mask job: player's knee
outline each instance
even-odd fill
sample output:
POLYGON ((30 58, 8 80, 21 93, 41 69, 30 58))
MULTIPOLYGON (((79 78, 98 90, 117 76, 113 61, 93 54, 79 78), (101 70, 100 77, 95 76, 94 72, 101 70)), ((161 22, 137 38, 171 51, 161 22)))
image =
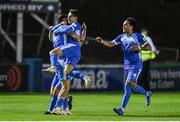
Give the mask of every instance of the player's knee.
POLYGON ((73 70, 73 65, 69 64, 67 65, 66 66, 64 70, 65 73, 68 74, 73 70))
POLYGON ((58 87, 56 87, 53 92, 53 95, 58 95, 60 90, 58 87))
POLYGON ((63 80, 61 81, 62 85, 62 88, 60 89, 66 89, 67 86, 66 81, 67 80, 63 80))
POLYGON ((131 86, 132 89, 135 89, 137 85, 137 83, 132 81, 128 81, 128 82, 131 86))
POLYGON ((51 87, 50 90, 50 95, 52 96, 53 95, 54 87, 51 87))
POLYGON ((70 82, 67 80, 62 80, 62 82, 64 90, 63 92, 66 94, 69 92, 70 86, 70 82))
POLYGON ((71 81, 67 80, 67 86, 68 92, 70 89, 70 82, 71 81))
POLYGON ((58 48, 56 48, 52 50, 48 53, 51 55, 51 54, 55 54, 61 56, 63 56, 63 52, 58 48))
POLYGON ((50 51, 49 52, 50 55, 55 53, 56 51, 56 49, 53 49, 50 51))

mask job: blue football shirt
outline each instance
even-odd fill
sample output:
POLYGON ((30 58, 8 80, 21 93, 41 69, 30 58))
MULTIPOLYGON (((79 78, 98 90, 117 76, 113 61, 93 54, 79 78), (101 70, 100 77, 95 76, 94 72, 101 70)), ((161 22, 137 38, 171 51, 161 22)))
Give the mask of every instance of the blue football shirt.
MULTIPOLYGON (((59 33, 63 33, 68 34, 74 32, 80 37, 82 29, 80 23, 78 22, 74 23, 71 24, 66 27, 60 28, 62 27, 60 27, 54 31, 55 35, 57 34, 58 36, 59 33)), ((68 37, 68 43, 76 44, 76 45, 80 46, 80 43, 73 38, 69 36, 68 37)))
POLYGON ((141 69, 142 67, 141 53, 138 51, 131 51, 131 47, 134 45, 136 45, 140 47, 141 46, 146 44, 147 42, 141 34, 134 32, 132 34, 128 35, 125 33, 122 34, 117 37, 113 40, 113 42, 115 45, 119 45, 120 44, 124 52, 124 69, 141 69))

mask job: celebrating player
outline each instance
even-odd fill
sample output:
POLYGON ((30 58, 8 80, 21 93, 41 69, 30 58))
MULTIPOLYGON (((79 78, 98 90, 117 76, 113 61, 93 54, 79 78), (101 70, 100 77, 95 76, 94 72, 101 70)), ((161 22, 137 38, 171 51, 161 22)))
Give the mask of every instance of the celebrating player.
MULTIPOLYGON (((82 43, 81 39, 77 39, 80 37, 81 33, 81 26, 78 22, 78 11, 76 10, 70 10, 69 14, 68 15, 68 19, 69 23, 71 23, 70 25, 64 28, 62 28, 60 27, 55 30, 54 31, 55 35, 62 34, 62 33, 67 34, 76 33, 79 37, 76 38, 75 36, 74 38, 70 37, 68 39, 68 43, 64 45, 58 47, 52 50, 51 53, 53 53, 59 56, 62 56, 66 58, 66 64, 63 72, 62 73, 62 78, 61 83, 62 81, 62 86, 63 86, 60 91, 58 100, 57 100, 55 109, 52 111, 57 114, 62 114, 60 110, 62 105, 63 105, 64 101, 68 96, 68 93, 70 88, 70 84, 68 79, 67 78, 68 74, 69 76, 70 74, 80 59, 81 55, 81 43, 82 43)), ((71 111, 70 113, 68 109, 66 112, 66 113, 71 114, 71 111)))
POLYGON ((96 40, 104 45, 108 47, 112 47, 116 45, 120 45, 121 46, 123 51, 124 51, 124 71, 125 81, 126 79, 124 86, 124 94, 121 106, 117 110, 116 108, 112 109, 119 115, 123 115, 124 114, 124 110, 126 106, 133 91, 137 92, 146 96, 146 105, 149 106, 150 104, 150 100, 152 93, 151 91, 147 91, 139 85, 137 85, 137 80, 142 69, 142 62, 140 54, 140 50, 151 50, 151 48, 147 41, 144 40, 142 35, 134 31, 136 25, 136 21, 134 18, 130 17, 129 17, 124 21, 123 26, 123 33, 114 39, 115 40, 109 41, 105 40, 100 37, 97 37, 96 40))
MULTIPOLYGON (((45 69, 49 71, 49 69, 54 72, 53 70, 55 69, 56 73, 54 77, 53 81, 51 85, 51 89, 50 92, 52 96, 52 97, 49 109, 45 114, 51 114, 56 102, 57 98, 58 95, 61 88, 61 84, 60 82, 62 75, 62 73, 66 59, 66 58, 62 57, 64 58, 60 57, 58 59, 58 56, 52 53, 50 53, 50 62, 51 60, 52 67, 45 69)), ((67 35, 65 34, 58 34, 54 36, 53 33, 57 28, 61 26, 62 27, 67 27, 67 16, 62 14, 58 18, 58 20, 60 24, 54 26, 50 28, 49 37, 50 40, 53 40, 54 47, 56 47, 67 44, 67 35)), ((83 73, 82 73, 78 71, 73 70, 70 74, 71 75, 70 79, 72 79, 71 76, 82 79, 85 81, 85 87, 88 88, 90 86, 91 82, 91 78, 83 73)), ((64 107, 64 109, 68 107, 71 109, 71 101, 72 97, 69 98, 69 106, 67 106, 67 102, 67 98, 64 100, 66 104, 63 104, 67 107, 64 107)), ((86 33, 86 28, 84 23, 84 32, 82 33, 82 37, 81 41, 82 43, 85 39, 86 33)), ((68 35, 70 35, 76 38, 77 38, 77 35, 74 33, 72 33, 68 35)))

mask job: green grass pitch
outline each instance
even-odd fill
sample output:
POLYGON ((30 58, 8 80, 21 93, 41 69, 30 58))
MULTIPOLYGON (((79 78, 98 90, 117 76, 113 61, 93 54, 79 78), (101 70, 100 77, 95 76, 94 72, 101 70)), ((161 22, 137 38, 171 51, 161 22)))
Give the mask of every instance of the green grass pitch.
POLYGON ((154 92, 152 98, 152 102, 151 106, 147 108, 145 105, 145 97, 141 95, 137 94, 133 94, 127 107, 125 111, 125 116, 119 116, 112 111, 112 107, 119 107, 122 99, 122 92, 104 92, 96 93, 92 92, 76 93, 72 93, 73 99, 73 104, 72 115, 65 116, 59 115, 43 115, 43 111, 47 110, 49 104, 50 98, 49 94, 45 93, 4 93, 0 92, 0 120, 23 120, 27 121, 32 120, 41 120, 52 121, 50 120, 62 121, 66 120, 73 121, 82 121, 86 120, 87 121, 91 120, 98 121, 122 121, 120 120, 126 121, 133 120, 137 121, 142 120, 148 121, 147 120, 153 121, 158 120, 159 121, 168 120, 166 121, 173 120, 180 121, 180 92, 154 92))

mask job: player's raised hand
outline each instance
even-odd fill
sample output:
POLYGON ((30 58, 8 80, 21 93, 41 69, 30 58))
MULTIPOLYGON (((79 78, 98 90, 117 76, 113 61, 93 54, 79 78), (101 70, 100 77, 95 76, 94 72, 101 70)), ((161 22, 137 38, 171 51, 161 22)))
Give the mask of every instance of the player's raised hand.
POLYGON ((132 45, 130 49, 132 50, 130 51, 140 51, 141 49, 138 45, 134 45, 133 46, 132 45))
POLYGON ((85 22, 83 22, 82 26, 83 30, 87 30, 87 26, 85 22))
POLYGON ((102 41, 104 40, 100 37, 96 37, 95 40, 100 43, 104 42, 102 41))
POLYGON ((54 26, 49 26, 49 30, 51 30, 53 27, 54 26))

